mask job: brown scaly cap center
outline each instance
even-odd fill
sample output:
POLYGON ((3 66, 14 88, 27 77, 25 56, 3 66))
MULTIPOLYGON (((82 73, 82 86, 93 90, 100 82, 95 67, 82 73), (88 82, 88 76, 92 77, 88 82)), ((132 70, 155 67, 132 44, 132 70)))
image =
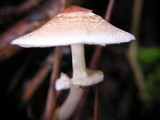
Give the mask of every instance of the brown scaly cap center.
POLYGON ((93 11, 85 8, 84 8, 74 5, 67 7, 65 10, 60 13, 61 14, 69 13, 78 12, 91 12, 93 11))

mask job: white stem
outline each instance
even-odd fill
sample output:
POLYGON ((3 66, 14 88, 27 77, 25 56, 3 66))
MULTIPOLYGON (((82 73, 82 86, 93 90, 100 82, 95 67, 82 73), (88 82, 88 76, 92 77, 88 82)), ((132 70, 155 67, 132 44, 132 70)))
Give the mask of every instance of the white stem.
POLYGON ((76 45, 71 45, 72 54, 72 58, 73 72, 73 78, 74 78, 81 76, 85 71, 86 73, 86 65, 85 60, 84 49, 84 45, 82 44, 74 44, 76 45))
MULTIPOLYGON (((70 92, 66 100, 62 106, 59 112, 58 118, 60 119, 58 120, 64 120, 69 119, 74 112, 77 106, 81 99, 84 92, 84 90, 79 87, 72 84, 70 90, 70 92)), ((77 78, 77 77, 79 78, 85 71, 86 73, 86 68, 84 52, 84 45, 82 44, 78 44, 74 45, 71 45, 72 55, 73 74, 73 78, 77 78)))
POLYGON ((83 95, 84 91, 84 89, 82 89, 77 85, 87 86, 99 83, 100 82, 103 80, 103 72, 100 71, 86 70, 85 58, 84 53, 84 45, 82 44, 78 44, 76 45, 71 45, 72 52, 72 56, 73 72, 73 77, 72 79, 70 92, 66 100, 62 106, 59 112, 58 118, 60 119, 58 120, 65 120, 69 119, 75 110, 83 95))
POLYGON ((81 99, 84 92, 84 89, 79 88, 78 86, 72 85, 71 84, 70 92, 66 100, 62 106, 59 112, 58 119, 61 120, 65 120, 69 119, 74 112, 77 106, 81 99))

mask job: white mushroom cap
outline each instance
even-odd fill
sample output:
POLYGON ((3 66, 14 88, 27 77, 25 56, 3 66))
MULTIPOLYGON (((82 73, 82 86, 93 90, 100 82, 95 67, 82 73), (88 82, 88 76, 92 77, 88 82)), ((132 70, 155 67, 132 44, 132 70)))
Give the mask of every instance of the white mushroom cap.
POLYGON ((97 44, 101 45, 112 44, 117 43, 128 42, 136 38, 131 34, 120 29, 112 25, 105 20, 101 17, 93 13, 92 12, 91 10, 76 6, 71 6, 67 8, 44 25, 38 29, 26 35, 16 39, 12 41, 12 44, 16 44, 21 46, 24 47, 42 47, 61 46, 66 45, 83 43, 86 44, 97 44))

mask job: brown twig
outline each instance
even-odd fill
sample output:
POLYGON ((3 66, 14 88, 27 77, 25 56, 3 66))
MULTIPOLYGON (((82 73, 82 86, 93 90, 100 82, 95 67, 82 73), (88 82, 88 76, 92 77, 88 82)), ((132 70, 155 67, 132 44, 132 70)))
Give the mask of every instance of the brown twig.
POLYGON ((111 16, 112 12, 114 6, 115 0, 109 0, 108 6, 106 10, 105 19, 109 21, 110 21, 111 16))
MULTIPOLYGON (((130 42, 129 47, 128 53, 127 54, 128 60, 134 75, 135 79, 135 83, 137 84, 137 88, 139 89, 140 93, 146 93, 146 86, 145 86, 143 73, 139 65, 137 58, 137 53, 138 41, 136 41, 138 40, 130 42)), ((138 39, 138 34, 140 23, 140 18, 142 9, 143 1, 144 0, 134 0, 133 16, 132 19, 133 19, 132 22, 131 32, 135 35, 136 35, 137 40, 138 39)))
POLYGON ((20 48, 9 44, 14 39, 27 33, 34 30, 39 27, 46 22, 51 18, 57 14, 62 9, 61 5, 62 7, 64 3, 64 0, 50 0, 39 6, 37 10, 35 10, 30 14, 23 19, 17 22, 16 24, 11 27, 6 31, 0 35, 0 60, 5 59, 12 56, 13 55, 18 51, 20 50, 20 48))
POLYGON ((95 49, 93 53, 91 61, 89 66, 91 69, 95 69, 97 65, 100 55, 102 47, 98 45, 95 47, 95 49))
POLYGON ((28 11, 37 6, 38 6, 38 4, 43 0, 28 0, 18 5, 14 6, 8 6, 0 9, 0 17, 5 19, 9 17, 18 15, 23 14, 23 13, 28 11))
POLYGON ((54 87, 55 81, 58 77, 59 73, 61 57, 61 49, 62 48, 58 47, 56 48, 55 49, 55 50, 53 58, 52 57, 53 62, 52 67, 53 65, 52 72, 50 82, 50 86, 49 86, 47 98, 46 103, 45 109, 44 113, 43 120, 52 120, 53 114, 55 110, 56 104, 56 93, 54 87))
POLYGON ((23 64, 20 68, 16 73, 16 74, 13 78, 11 82, 8 87, 8 91, 9 93, 13 91, 16 87, 17 85, 20 81, 23 74, 27 67, 27 64, 23 64))
MULTIPOLYGON (((90 64, 90 68, 95 69, 96 67, 101 53, 102 47, 97 45, 93 54, 90 64)), ((98 120, 98 85, 96 85, 95 88, 95 94, 94 109, 94 120, 98 120)), ((115 1, 113 0, 109 0, 108 6, 106 10, 106 13, 105 18, 108 22, 110 19, 113 8, 114 4, 115 1)))
POLYGON ((98 120, 98 104, 99 106, 98 101, 99 103, 98 94, 98 85, 95 86, 95 91, 94 104, 94 115, 93 120, 98 120))
MULTIPOLYGON (((98 45, 97 45, 93 54, 90 64, 90 68, 95 69, 95 68, 97 65, 97 63, 99 59, 102 47, 98 45)), ((113 9, 114 4, 114 0, 109 0, 108 6, 106 10, 105 20, 106 19, 108 21, 110 21, 111 14, 113 9)))
POLYGON ((38 71, 34 77, 33 76, 32 80, 28 81, 25 86, 22 98, 23 102, 26 102, 31 99, 31 98, 37 89, 41 84, 46 76, 49 72, 51 68, 52 62, 53 53, 51 53, 47 58, 43 65, 38 71))

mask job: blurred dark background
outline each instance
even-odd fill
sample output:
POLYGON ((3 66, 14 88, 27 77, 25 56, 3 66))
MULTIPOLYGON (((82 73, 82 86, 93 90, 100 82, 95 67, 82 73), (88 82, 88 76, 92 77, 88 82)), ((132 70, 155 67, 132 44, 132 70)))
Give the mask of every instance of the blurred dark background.
MULTIPOLYGON (((135 78, 128 61, 126 55, 130 43, 128 43, 117 45, 109 45, 102 48, 102 52, 98 64, 97 68, 102 70, 105 75, 105 80, 99 84, 99 120, 159 120, 160 116, 159 112, 160 106, 160 62, 160 49, 159 45, 160 33, 159 23, 160 19, 159 8, 160 4, 160 0, 143 0, 142 11, 140 18, 140 22, 137 37, 138 44, 137 53, 137 57, 144 76, 144 82, 147 89, 147 96, 140 94, 134 79, 135 78)), ((24 104, 21 98, 26 82, 32 78, 40 68, 48 55, 55 49, 53 48, 35 48, 23 49, 17 48, 11 49, 7 46, 0 50, 0 100, 1 118, 6 120, 11 119, 21 120, 36 119, 40 119, 44 109, 51 72, 48 73, 44 80, 30 101, 24 104), (13 90, 9 92, 9 87, 12 82, 17 79, 19 80, 13 90), (11 52, 16 49, 16 52, 11 52)), ((115 3, 111 17, 110 23, 126 31, 131 32, 131 29, 133 17, 133 10, 134 0, 115 0, 115 3)), ((39 0, 38 4, 26 12, 10 14, 2 11, 5 9, 20 5, 28 0, 1 0, 0 9, 0 36, 12 26, 17 23, 18 20, 22 19, 41 4, 46 2, 43 0, 39 0)), ((74 4, 81 4, 81 6, 91 9, 97 14, 105 18, 106 9, 108 4, 108 0, 78 0, 71 3, 74 4)), ((93 118, 94 86, 91 86, 85 101, 85 105, 80 119, 87 120, 93 118)), ((71 66, 71 56, 69 52, 62 57, 61 71, 63 71, 71 74, 72 69, 71 66)), ((95 46, 85 46, 86 52, 86 58, 87 64, 88 66, 95 46)), ((57 104, 60 104, 66 96, 69 90, 65 90, 62 94, 57 104)), ((1 43, 0 44, 3 45, 2 39, 0 39, 1 43)))

